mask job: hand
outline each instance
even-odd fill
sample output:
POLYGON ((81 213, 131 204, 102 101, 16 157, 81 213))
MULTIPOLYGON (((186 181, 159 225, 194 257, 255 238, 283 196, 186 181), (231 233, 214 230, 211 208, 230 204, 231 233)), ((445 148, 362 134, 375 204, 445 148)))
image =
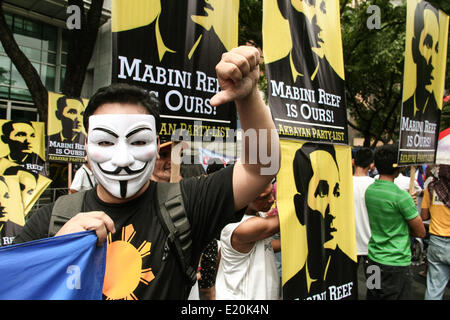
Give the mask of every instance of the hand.
POLYGON ((55 236, 56 236, 89 230, 95 230, 97 237, 98 237, 97 246, 102 246, 107 237, 107 232, 115 233, 115 228, 113 220, 106 214, 101 211, 93 211, 91 212, 83 212, 76 215, 64 224, 55 236))
POLYGON ((222 55, 222 60, 216 65, 216 71, 221 91, 219 92, 211 98, 210 103, 212 106, 216 106, 235 100, 241 100, 247 98, 256 88, 257 82, 259 78, 259 66, 260 56, 259 52, 255 47, 249 46, 240 46, 222 55))

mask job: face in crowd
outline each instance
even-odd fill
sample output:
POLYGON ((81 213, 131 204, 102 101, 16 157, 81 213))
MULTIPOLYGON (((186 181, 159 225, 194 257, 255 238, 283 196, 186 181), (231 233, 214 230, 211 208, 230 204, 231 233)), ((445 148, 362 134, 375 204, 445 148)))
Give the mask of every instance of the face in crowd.
POLYGON ((296 152, 293 164, 295 182, 298 193, 294 195, 294 204, 298 220, 305 227, 308 246, 308 254, 307 261, 309 275, 316 280, 322 277, 326 268, 326 248, 334 250, 336 246, 335 235, 336 229, 334 222, 338 210, 337 201, 340 196, 340 183, 339 170, 333 154, 334 150, 332 146, 322 146, 318 148, 310 144, 306 144, 296 152))
MULTIPOLYGON (((428 92, 432 92, 434 88, 436 64, 438 60, 439 48, 439 23, 437 14, 434 10, 426 9, 423 12, 423 24, 415 21, 415 28, 414 33, 415 33, 412 44, 413 58, 417 68, 417 75, 418 85, 422 84, 428 92)), ((422 18, 416 14, 415 20, 422 18)), ((418 6, 416 10, 420 10, 420 6, 418 6)))
POLYGON ((273 183, 270 183, 262 193, 253 201, 248 205, 248 211, 256 213, 257 212, 268 212, 272 206, 275 200, 274 195, 272 191, 273 187, 273 183))
POLYGON ((87 151, 89 160, 94 174, 104 188, 115 197, 123 199, 133 196, 147 183, 153 171, 157 155, 157 142, 155 120, 154 116, 147 114, 101 114, 102 110, 107 112, 106 108, 100 107, 93 116, 89 117, 89 127, 87 151))
MULTIPOLYGON (((3 142, 8 143, 11 153, 16 154, 20 154, 23 156, 32 153, 32 146, 34 142, 35 138, 35 131, 31 124, 18 122, 19 123, 12 123, 12 131, 10 132, 8 137, 3 136, 2 138, 3 142)), ((14 159, 17 160, 22 160, 20 159, 14 159)))
POLYGON ((62 133, 65 138, 71 138, 76 135, 82 132, 83 128, 83 117, 85 108, 81 100, 62 97, 62 99, 58 101, 58 107, 55 113, 57 118, 61 121, 62 129, 62 133))

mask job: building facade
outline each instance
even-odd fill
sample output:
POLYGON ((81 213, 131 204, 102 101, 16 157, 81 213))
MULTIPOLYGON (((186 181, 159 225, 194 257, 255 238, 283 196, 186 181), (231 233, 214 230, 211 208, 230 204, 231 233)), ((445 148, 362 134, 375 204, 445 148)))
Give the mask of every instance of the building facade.
MULTIPOLYGON (((67 33, 66 20, 69 15, 67 11, 67 1, 59 0, 5 0, 3 6, 7 23, 9 27, 13 32, 16 41, 22 51, 32 63, 41 78, 42 82, 48 91, 60 92, 64 79, 66 69, 67 49, 67 33)), ((39 119, 39 115, 32 101, 31 96, 23 79, 0 43, 0 118, 19 121, 43 121, 47 119, 39 119)), ((97 43, 87 71, 81 97, 89 98, 96 89, 111 82, 111 36, 110 13, 110 0, 105 0, 97 43)), ((85 1, 89 6, 89 1, 85 1)))

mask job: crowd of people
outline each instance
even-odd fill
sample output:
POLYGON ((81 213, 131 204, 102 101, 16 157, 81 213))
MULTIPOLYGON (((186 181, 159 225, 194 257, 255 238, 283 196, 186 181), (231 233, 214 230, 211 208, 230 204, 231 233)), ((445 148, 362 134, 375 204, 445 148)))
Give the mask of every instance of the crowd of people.
MULTIPOLYGON (((106 241, 118 241, 129 230, 133 230, 131 239, 137 246, 151 242, 151 254, 142 256, 143 269, 152 271, 153 278, 147 278, 125 295, 145 299, 282 299, 279 262, 275 253, 280 251, 280 224, 277 211, 273 207, 276 195, 273 191, 276 174, 261 174, 261 169, 274 164, 247 163, 249 146, 244 144, 244 158, 228 166, 211 163, 206 173, 181 167, 175 177, 168 149, 173 143, 160 143, 157 133, 161 125, 155 97, 136 87, 124 84, 115 84, 98 90, 90 100, 84 115, 84 126, 88 133, 86 146, 88 165, 79 170, 86 176, 73 186, 73 192, 85 192, 82 212, 66 218, 54 230, 55 236, 86 230, 95 230, 100 246, 106 241), (190 263, 198 270, 195 284, 186 276, 177 247, 160 221, 158 182, 174 182, 178 184, 185 214, 189 221, 190 263)), ((427 299, 441 299, 450 275, 449 166, 441 165, 438 172, 424 190, 420 215, 415 200, 422 190, 412 195, 397 186, 395 181, 401 170, 396 164, 397 150, 390 144, 377 149, 375 153, 366 148, 358 149, 354 159, 354 188, 357 256, 366 265, 381 269, 380 285, 367 290, 367 299, 409 299, 411 291, 411 263, 410 236, 425 238, 424 219, 430 219, 430 244, 428 252, 427 299), (378 172, 377 179, 371 178, 369 173, 374 166, 378 172)), ((211 99, 211 106, 218 106, 229 101, 235 101, 243 130, 251 128, 258 133, 276 130, 269 111, 258 92, 256 83, 259 76, 259 52, 254 47, 237 47, 224 55, 215 70, 222 90, 211 99)), ((55 214, 51 205, 42 208, 29 219, 13 243, 20 243, 46 237, 52 233, 49 226, 55 214)), ((106 298, 122 298, 112 295, 118 285, 114 276, 106 282, 103 293, 106 298)), ((267 150, 279 150, 279 139, 257 139, 267 144, 258 146, 267 150)), ((128 262, 124 259, 124 271, 128 262)))
MULTIPOLYGON (((364 270, 376 268, 381 271, 381 278, 379 283, 367 289, 367 299, 412 299, 412 287, 413 277, 411 267, 411 238, 425 238, 427 234, 424 222, 429 222, 429 231, 430 239, 427 254, 428 271, 426 275, 427 281, 425 299, 442 299, 450 276, 450 248, 448 240, 450 236, 449 182, 448 172, 450 165, 429 166, 428 176, 412 179, 401 174, 404 169, 396 166, 398 150, 394 145, 385 145, 374 152, 368 148, 361 148, 356 151, 354 157, 354 174, 353 179, 355 210, 356 238, 358 262, 364 265, 364 270), (371 173, 375 168, 378 174, 373 177, 371 173), (421 187, 417 181, 425 181, 421 187)), ((418 177, 423 173, 419 170, 418 177)))

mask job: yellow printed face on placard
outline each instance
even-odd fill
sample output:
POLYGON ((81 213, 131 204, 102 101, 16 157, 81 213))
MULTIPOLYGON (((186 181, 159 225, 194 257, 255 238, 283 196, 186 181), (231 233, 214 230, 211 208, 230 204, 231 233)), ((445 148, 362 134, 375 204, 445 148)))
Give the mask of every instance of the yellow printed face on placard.
POLYGON ((213 29, 224 46, 228 51, 237 46, 238 32, 238 20, 239 0, 206 0, 204 10, 207 15, 195 15, 191 17, 192 21, 200 25, 207 30, 213 29), (225 19, 222 17, 228 17, 225 19))
POLYGON ((329 272, 338 264, 344 265, 356 261, 355 227, 354 222, 352 173, 350 148, 345 146, 317 144, 282 140, 281 144, 282 150, 282 164, 277 179, 277 203, 280 220, 280 225, 282 244, 283 285, 302 271, 306 275, 308 291, 312 284, 337 276, 329 272))
POLYGON ((19 183, 19 178, 16 176, 4 176, 0 175, 0 227, 4 228, 7 221, 10 221, 19 226, 24 226, 25 220, 23 212, 23 208, 19 183))
MULTIPOLYGON (((263 28, 264 54, 265 63, 270 63, 285 57, 291 50, 292 52, 304 50, 307 46, 304 45, 305 41, 310 45, 310 49, 321 59, 326 59, 337 74, 344 80, 343 56, 341 40, 339 6, 339 1, 335 0, 326 1, 324 0, 316 1, 294 0, 264 0, 263 28)), ((293 65, 299 65, 300 61, 293 61, 293 65)), ((298 54, 298 56, 305 56, 305 54, 298 54)), ((297 67, 300 71, 301 67, 297 67)))
POLYGON ((12 161, 19 163, 27 162, 27 159, 31 164, 31 160, 30 156, 34 153, 38 155, 42 160, 45 154, 44 143, 44 123, 38 122, 19 122, 7 120, 0 120, 1 132, 0 153, 0 157, 8 157, 12 161))
POLYGON ((333 220, 336 218, 335 213, 339 210, 338 203, 340 195, 340 183, 339 171, 336 163, 330 154, 325 151, 320 150, 313 152, 310 156, 313 173, 313 176, 308 185, 307 202, 310 209, 321 214, 325 224, 325 237, 324 246, 334 249, 336 246, 336 242, 330 243, 334 238, 337 229, 333 227, 333 220))
MULTIPOLYGON (((112 0, 112 32, 120 32, 143 27, 155 22, 154 34, 156 41, 159 61, 162 61, 166 52, 175 53, 178 51, 170 45, 165 45, 170 40, 162 38, 164 31, 160 24, 161 14, 169 5, 166 1, 156 0, 135 0, 131 6, 127 0, 112 0)), ((202 26, 205 30, 215 32, 217 36, 228 51, 237 46, 238 32, 238 22, 239 0, 205 0, 205 5, 203 9, 205 15, 193 15, 190 17, 192 22, 202 26)), ((191 58, 202 39, 202 34, 188 51, 188 57, 191 58)))
POLYGON ((311 30, 312 30, 310 37, 312 37, 312 51, 316 53, 320 58, 326 57, 330 64, 343 80, 344 76, 343 59, 342 50, 335 50, 341 47, 341 38, 338 26, 340 26, 339 1, 331 1, 319 0, 315 1, 291 0, 293 8, 305 15, 312 26, 311 30))
MULTIPOLYGON (((405 56, 404 89, 403 102, 412 96, 425 91, 433 95, 438 109, 442 109, 442 98, 444 85, 448 39, 448 35, 449 17, 441 11, 436 9, 426 2, 419 0, 408 1, 407 15, 406 49, 405 56)), ((422 103, 416 100, 415 112, 424 112, 422 103)))

